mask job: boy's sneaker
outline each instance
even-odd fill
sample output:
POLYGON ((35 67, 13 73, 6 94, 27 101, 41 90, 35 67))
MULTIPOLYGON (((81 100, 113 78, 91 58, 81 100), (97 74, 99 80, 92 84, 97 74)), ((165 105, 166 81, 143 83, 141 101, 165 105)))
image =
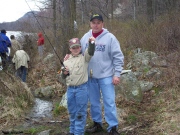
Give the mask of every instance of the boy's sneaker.
POLYGON ((87 129, 86 130, 87 133, 92 133, 99 132, 103 130, 102 126, 98 123, 96 122, 93 123, 95 124, 91 127, 87 129))
POLYGON ((108 134, 109 135, 121 135, 117 132, 116 127, 115 125, 113 128, 112 126, 112 128, 108 134))

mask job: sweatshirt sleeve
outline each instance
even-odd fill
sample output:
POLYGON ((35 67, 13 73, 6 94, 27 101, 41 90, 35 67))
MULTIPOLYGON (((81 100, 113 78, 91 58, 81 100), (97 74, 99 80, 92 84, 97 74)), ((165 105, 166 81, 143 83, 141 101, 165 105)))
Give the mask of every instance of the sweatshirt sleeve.
POLYGON ((11 42, 7 36, 5 40, 6 40, 7 47, 11 47, 11 42))
POLYGON ((115 36, 113 36, 111 44, 110 48, 111 46, 111 58, 113 63, 114 69, 114 76, 120 77, 120 73, 122 72, 124 64, 124 56, 121 50, 119 41, 117 40, 115 36))

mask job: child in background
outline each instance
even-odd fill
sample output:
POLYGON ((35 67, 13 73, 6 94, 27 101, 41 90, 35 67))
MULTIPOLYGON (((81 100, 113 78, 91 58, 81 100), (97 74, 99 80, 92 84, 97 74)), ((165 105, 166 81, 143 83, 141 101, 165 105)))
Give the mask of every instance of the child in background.
POLYGON ((40 33, 42 32, 38 33, 38 42, 37 40, 38 48, 38 52, 40 57, 42 58, 43 57, 44 47, 44 38, 42 33, 40 33))

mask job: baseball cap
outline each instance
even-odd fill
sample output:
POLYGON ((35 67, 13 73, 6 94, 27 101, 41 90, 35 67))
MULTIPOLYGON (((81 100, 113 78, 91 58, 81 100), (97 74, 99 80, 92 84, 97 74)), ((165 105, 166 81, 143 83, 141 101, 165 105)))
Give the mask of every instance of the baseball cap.
POLYGON ((69 47, 71 48, 75 46, 81 46, 80 43, 79 39, 77 38, 73 38, 69 40, 69 47))
POLYGON ((98 14, 93 14, 90 19, 91 22, 93 19, 97 19, 101 21, 103 21, 103 19, 102 15, 98 14))
POLYGON ((2 29, 1 32, 2 33, 7 33, 6 30, 2 29))

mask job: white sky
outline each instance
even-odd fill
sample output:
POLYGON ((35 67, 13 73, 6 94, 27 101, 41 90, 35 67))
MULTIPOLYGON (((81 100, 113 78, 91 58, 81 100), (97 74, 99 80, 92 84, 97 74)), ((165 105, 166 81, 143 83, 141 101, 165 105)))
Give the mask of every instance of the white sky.
POLYGON ((38 7, 36 5, 37 3, 31 0, 4 0, 0 0, 0 23, 4 22, 8 22, 15 21, 19 19, 21 17, 26 13, 30 11, 31 11, 30 8, 32 9, 33 10, 38 11, 38 7), (27 3, 25 2, 27 1, 27 3), (28 3, 28 5, 26 4, 28 3), (30 5, 30 7, 29 9, 29 7, 30 5))

